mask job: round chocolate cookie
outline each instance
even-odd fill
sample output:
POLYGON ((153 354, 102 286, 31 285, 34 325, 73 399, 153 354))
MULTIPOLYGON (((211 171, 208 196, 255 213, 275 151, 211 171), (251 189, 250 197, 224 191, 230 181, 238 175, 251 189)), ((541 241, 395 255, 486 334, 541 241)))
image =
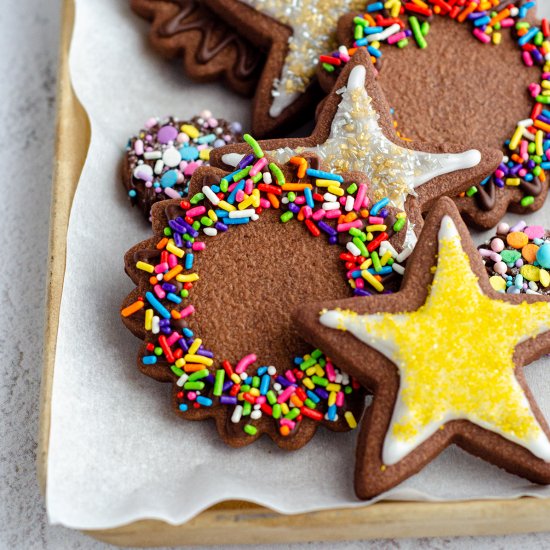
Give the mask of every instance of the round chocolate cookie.
POLYGON ((483 245, 478 248, 485 264, 491 285, 496 291, 511 294, 521 293, 550 295, 550 232, 540 225, 528 225, 523 221, 512 226, 503 222, 498 225, 496 234, 483 245))
POLYGON ((339 22, 338 37, 340 49, 320 57, 319 81, 327 93, 332 87, 336 77, 356 49, 366 49, 380 71, 379 81, 391 106, 395 108, 403 135, 416 140, 463 141, 473 140, 503 150, 504 160, 493 174, 468 190, 466 195, 455 200, 467 224, 484 229, 495 226, 507 210, 523 214, 539 209, 543 204, 548 191, 545 172, 550 166, 548 162, 549 147, 548 74, 549 64, 546 58, 550 28, 547 21, 536 22, 533 2, 493 2, 490 8, 472 3, 451 3, 428 0, 423 7, 411 2, 404 5, 404 11, 383 8, 379 2, 371 2, 363 14, 347 14, 339 22))
POLYGON ((203 111, 200 115, 186 121, 171 117, 161 120, 157 118, 150 118, 138 135, 131 138, 128 143, 124 160, 122 180, 132 204, 139 207, 146 219, 150 220, 151 206, 158 201, 185 197, 190 179, 196 169, 209 163, 210 150, 242 141, 241 124, 237 122, 230 123, 222 119, 214 118, 209 111, 203 111))

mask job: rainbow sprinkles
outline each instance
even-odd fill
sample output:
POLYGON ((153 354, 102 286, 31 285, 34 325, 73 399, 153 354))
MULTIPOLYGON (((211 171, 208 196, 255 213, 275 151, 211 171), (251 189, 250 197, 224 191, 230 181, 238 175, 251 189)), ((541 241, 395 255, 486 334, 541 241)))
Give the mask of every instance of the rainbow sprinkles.
POLYGON ((550 23, 543 18, 539 27, 524 20, 529 11, 535 7, 536 1, 517 2, 450 0, 412 0, 404 3, 399 0, 371 3, 364 14, 353 19, 353 47, 349 49, 343 44, 336 51, 320 56, 319 60, 324 70, 331 73, 347 63, 357 49, 366 49, 375 65, 379 66, 383 56, 382 43, 404 48, 412 41, 421 49, 428 47, 430 24, 427 19, 435 15, 450 17, 460 23, 467 22, 472 25, 472 33, 481 43, 498 45, 501 41, 502 31, 506 29, 513 31, 524 63, 527 67, 540 66, 542 70, 541 82, 529 84, 529 92, 534 102, 532 110, 526 119, 517 122, 515 133, 503 144, 504 160, 496 171, 477 186, 473 186, 465 193, 471 197, 480 192, 481 206, 487 211, 493 207, 492 201, 482 190, 488 184, 501 188, 508 187, 519 187, 525 193, 520 202, 521 207, 527 208, 535 202, 535 197, 541 193, 546 180, 545 170, 550 169, 550 109, 545 108, 550 102, 550 23))
POLYGON ((338 369, 319 349, 293 360, 292 366, 282 371, 274 366, 256 364, 261 360, 253 353, 244 356, 235 364, 215 358, 198 335, 188 328, 185 320, 196 311, 189 301, 191 291, 201 278, 193 269, 195 255, 206 248, 208 239, 221 236, 234 226, 256 222, 265 209, 281 209, 280 223, 302 222, 310 238, 326 237, 329 244, 342 246, 343 250, 340 255, 347 279, 357 297, 389 291, 385 282, 400 278, 404 271, 402 263, 410 253, 408 249, 399 254, 390 241, 395 234, 405 233, 407 219, 405 213, 389 207, 387 197, 371 204, 366 183, 347 183, 342 175, 313 168, 310 164, 318 160, 296 155, 282 168, 267 159, 257 142, 250 135, 244 135, 253 152, 243 158, 234 172, 216 180, 214 185, 206 185, 188 200, 171 201, 178 213, 168 217, 167 224, 156 240, 156 251, 134 265, 142 275, 141 296, 124 306, 120 313, 125 318, 141 316, 146 335, 140 358, 143 365, 161 367, 176 386, 177 407, 183 416, 199 409, 225 409, 231 424, 253 438, 260 435, 259 421, 264 417, 272 418, 281 437, 294 435, 304 418, 328 424, 340 422, 340 428, 354 429, 362 409, 359 384, 338 369), (286 181, 285 172, 296 175, 293 182, 286 181))

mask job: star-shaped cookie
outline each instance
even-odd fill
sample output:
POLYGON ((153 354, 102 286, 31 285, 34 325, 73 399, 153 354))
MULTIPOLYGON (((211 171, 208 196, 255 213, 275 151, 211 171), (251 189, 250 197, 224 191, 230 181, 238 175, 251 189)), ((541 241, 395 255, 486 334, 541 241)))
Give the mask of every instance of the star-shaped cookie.
MULTIPOLYGON (((503 154, 495 149, 484 147, 469 148, 460 145, 408 142, 403 141, 397 135, 390 116, 390 109, 377 82, 374 69, 370 60, 363 51, 358 51, 342 72, 333 91, 324 102, 312 135, 308 137, 259 141, 262 150, 270 152, 277 162, 284 163, 297 154, 312 153, 317 155, 326 169, 343 172, 356 171, 365 173, 371 182, 371 190, 376 201, 387 196, 395 207, 404 209, 410 213, 409 219, 416 219, 415 211, 426 212, 441 195, 455 196, 489 175, 499 165, 503 154)), ((213 151, 210 161, 213 166, 235 168, 248 151, 247 144, 237 144, 213 151)))
POLYGON ((295 128, 307 120, 307 115, 312 114, 320 95, 315 76, 318 56, 336 46, 335 36, 338 19, 346 13, 365 8, 366 0, 315 0, 291 2, 284 0, 205 0, 206 5, 223 18, 244 36, 261 47, 270 51, 255 95, 252 132, 257 136, 280 134, 284 128, 295 128))
POLYGON ((409 261, 402 289, 398 294, 307 305, 293 317, 305 339, 319 347, 374 393, 373 403, 365 416, 358 442, 356 470, 356 494, 363 499, 371 498, 393 487, 419 471, 453 442, 471 453, 511 472, 538 483, 550 483, 550 431, 525 382, 521 368, 550 350, 550 302, 544 296, 499 294, 490 285, 481 259, 451 199, 442 198, 428 216, 416 248, 409 261))

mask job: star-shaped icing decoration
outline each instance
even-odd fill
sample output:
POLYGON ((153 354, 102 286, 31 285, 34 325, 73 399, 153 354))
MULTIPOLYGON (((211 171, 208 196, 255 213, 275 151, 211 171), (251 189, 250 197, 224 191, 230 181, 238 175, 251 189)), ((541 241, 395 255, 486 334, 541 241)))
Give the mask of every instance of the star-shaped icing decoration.
MULTIPOLYGON (((370 60, 363 51, 358 51, 342 72, 333 90, 323 105, 314 131, 310 137, 260 141, 260 146, 280 163, 285 163, 294 155, 313 153, 319 157, 325 169, 343 172, 357 171, 366 174, 371 183, 370 189, 375 199, 389 198, 394 206, 410 212, 416 208, 425 213, 440 195, 455 196, 491 174, 501 161, 503 155, 500 151, 486 147, 465 147, 460 145, 406 142, 398 137, 392 122, 389 107, 377 82, 375 71, 370 60)), ((246 144, 225 147, 212 152, 211 164, 223 167, 236 167, 248 150, 246 144)))
POLYGON ((312 113, 313 99, 320 94, 312 85, 315 81, 319 55, 336 47, 336 30, 339 18, 348 12, 364 9, 367 0, 301 0, 290 2, 286 0, 206 0, 207 5, 236 28, 245 37, 255 42, 261 47, 269 48, 269 54, 255 98, 253 114, 253 133, 258 136, 270 134, 282 125, 292 125, 294 120, 303 119, 304 108, 312 113))
POLYGON ((402 290, 396 294, 304 306, 295 316, 295 321, 306 340, 318 346, 345 370, 374 392, 374 401, 365 416, 358 442, 356 473, 356 493, 366 500, 386 491, 419 471, 449 445, 455 443, 467 451, 507 470, 539 483, 550 483, 550 431, 526 384, 521 368, 550 350, 550 303, 546 297, 499 294, 491 288, 480 257, 453 202, 443 197, 428 217, 416 248, 409 261, 402 290))

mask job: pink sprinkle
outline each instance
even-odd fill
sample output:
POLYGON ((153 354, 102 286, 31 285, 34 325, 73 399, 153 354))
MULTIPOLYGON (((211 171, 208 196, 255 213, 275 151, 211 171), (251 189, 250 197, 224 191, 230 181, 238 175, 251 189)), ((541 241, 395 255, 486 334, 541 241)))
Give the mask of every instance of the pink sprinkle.
POLYGON ((260 197, 260 206, 265 209, 269 208, 271 207, 271 203, 266 199, 262 197, 261 199, 260 197))
POLYGON ((326 213, 323 209, 318 209, 318 210, 314 212, 312 216, 313 220, 318 221, 322 220, 325 217, 326 213))
POLYGON ((178 265, 178 259, 174 254, 170 254, 168 258, 168 264, 171 269, 177 265, 178 265))
POLYGON ((326 211, 326 213, 325 215, 327 219, 334 219, 339 218, 342 214, 341 210, 339 209, 337 210, 332 210, 326 211))
POLYGON ((486 44, 490 43, 491 39, 490 36, 485 33, 484 33, 481 29, 478 28, 474 29, 473 34, 477 39, 486 44))
POLYGON ((228 192, 231 193, 235 188, 238 184, 238 182, 235 182, 231 184, 228 187, 228 192))
POLYGON ((192 245, 192 250, 195 251, 201 251, 205 249, 206 247, 206 243, 204 242, 194 242, 192 245))
POLYGON ((296 391, 296 387, 294 386, 289 386, 278 396, 277 401, 280 404, 286 402, 290 397, 296 391))
POLYGON ((387 39, 388 44, 393 44, 400 41, 401 40, 407 38, 407 34, 403 31, 398 33, 394 34, 387 39))
POLYGON ((192 208, 190 208, 186 213, 186 215, 190 217, 194 217, 205 214, 207 209, 203 205, 192 208))
POLYGON ((345 206, 347 199, 346 197, 339 197, 338 202, 339 200, 339 203, 343 206, 345 206))
POLYGON ((368 220, 370 225, 373 225, 384 224, 384 218, 377 216, 369 216, 368 220))
POLYGON ((180 314, 181 318, 185 318, 189 316, 195 312, 195 309, 193 305, 190 305, 180 311, 180 314))
POLYGON ((244 199, 244 194, 245 194, 243 190, 238 190, 235 197, 237 202, 242 202, 244 199))
POLYGON ((330 382, 334 382, 336 378, 336 374, 334 370, 334 367, 331 362, 327 361, 325 368, 327 374, 327 378, 328 378, 330 382))
POLYGON ((356 197, 354 202, 353 209, 358 212, 361 208, 366 195, 367 190, 367 186, 363 183, 359 185, 359 186, 356 197))
POLYGON ((255 400, 256 402, 256 404, 261 404, 259 405, 266 403, 266 397, 264 396, 257 396, 255 400))
POLYGON ((543 226, 537 225, 533 225, 535 226, 529 226, 524 229, 523 232, 527 235, 530 240, 539 239, 543 238, 545 235, 545 230, 543 226))
POLYGON ((527 51, 523 51, 522 53, 522 57, 525 65, 529 67, 533 66, 533 60, 531 54, 527 51))
POLYGON ((153 288, 155 293, 159 299, 164 299, 166 295, 166 294, 159 284, 155 284, 153 288))
POLYGON ((500 23, 501 28, 509 28, 513 26, 514 26, 515 23, 513 18, 506 18, 500 22, 500 23))
MULTIPOLYGON (((518 175, 519 177, 523 177, 527 174, 527 170, 523 168, 518 171, 518 175)), ((523 157, 526 159, 529 157, 527 156, 528 157, 523 157)))
POLYGON ((312 209, 308 206, 307 205, 303 207, 303 214, 306 219, 310 218, 312 215, 312 209))
POLYGON ((528 87, 530 93, 532 97, 536 97, 541 93, 542 89, 540 85, 536 83, 531 83, 528 87))
POLYGON ((143 155, 144 151, 144 144, 142 140, 140 139, 139 139, 135 141, 134 146, 134 152, 139 156, 143 155))
MULTIPOLYGON (((349 231, 349 229, 354 228, 361 228, 362 224, 361 220, 354 220, 356 221, 339 224, 337 226, 337 230, 338 232, 349 231)), ((374 223, 369 220, 370 224, 374 223)))
POLYGON ((528 158, 528 145, 526 140, 522 140, 520 144, 520 156, 525 160, 529 159, 528 158))
POLYGON ((250 195, 252 192, 254 188, 254 184, 252 180, 250 178, 245 181, 244 193, 247 193, 245 194, 250 195))
POLYGON ((298 205, 302 205, 306 203, 306 201, 305 196, 301 195, 296 197, 294 203, 298 205))
MULTIPOLYGON (((495 176, 498 178, 502 179, 504 176, 504 172, 501 170, 496 170, 495 172, 495 176)), ((549 152, 550 150, 550 149, 548 150, 549 152)))
POLYGON ((344 404, 344 393, 341 391, 340 390, 337 394, 336 399, 336 403, 337 407, 342 407, 344 404))
POLYGON ((267 159, 264 157, 260 159, 253 165, 253 166, 249 173, 250 177, 253 177, 257 175, 268 163, 267 159))
POLYGON ((285 376, 290 382, 295 383, 296 383, 296 379, 292 371, 291 370, 287 370, 285 373, 285 376))
POLYGON ((165 195, 173 199, 181 199, 181 196, 175 189, 168 187, 163 190, 165 195))
POLYGON ((162 273, 169 270, 169 266, 168 263, 164 262, 162 263, 160 263, 155 266, 155 273, 162 273))
POLYGON ((187 165, 184 169, 184 174, 187 176, 192 176, 197 169, 202 165, 202 162, 196 161, 197 162, 192 162, 188 164, 187 165))
POLYGON ((195 400, 197 396, 196 392, 190 391, 187 394, 187 398, 192 401, 194 401, 195 400))
POLYGON ((354 280, 357 288, 359 289, 363 289, 364 287, 364 281, 362 278, 358 278, 354 280))
POLYGON ((254 354, 249 354, 241 359, 237 364, 235 368, 235 373, 240 374, 246 370, 248 366, 249 366, 257 360, 257 356, 254 354))
POLYGON ((173 331, 171 335, 166 340, 168 345, 171 346, 175 344, 181 337, 181 336, 177 331, 173 331))

